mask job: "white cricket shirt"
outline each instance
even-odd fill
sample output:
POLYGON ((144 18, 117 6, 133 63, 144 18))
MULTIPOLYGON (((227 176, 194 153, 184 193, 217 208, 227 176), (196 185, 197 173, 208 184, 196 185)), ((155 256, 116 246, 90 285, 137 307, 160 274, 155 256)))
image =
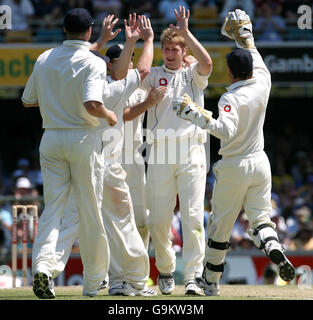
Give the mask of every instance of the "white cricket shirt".
POLYGON ((227 92, 223 94, 218 103, 219 116, 218 119, 211 118, 207 126, 211 134, 221 140, 221 147, 218 153, 225 158, 241 155, 245 156, 263 151, 264 147, 263 127, 267 105, 269 97, 271 85, 271 78, 270 73, 264 63, 262 58, 256 49, 250 49, 253 59, 253 78, 247 80, 235 82, 231 86, 227 88, 227 92))
POLYGON ((197 63, 192 63, 189 68, 183 67, 178 70, 171 70, 165 67, 165 65, 158 67, 153 67, 148 75, 142 82, 140 87, 148 92, 153 87, 157 88, 161 86, 167 86, 167 91, 164 98, 160 103, 153 107, 148 109, 147 124, 147 129, 151 130, 155 141, 163 141, 166 135, 164 132, 168 129, 173 129, 181 139, 184 136, 189 137, 200 133, 206 136, 206 133, 200 128, 189 122, 179 118, 172 110, 172 105, 173 99, 182 96, 186 93, 200 106, 204 107, 204 94, 203 90, 207 87, 209 75, 200 75, 197 71, 197 63), (164 129, 161 131, 158 129, 164 129))
POLYGON ((100 119, 89 114, 83 104, 85 101, 97 101, 102 103, 103 87, 105 85, 106 69, 106 63, 100 58, 89 51, 91 44, 80 40, 65 40, 62 46, 52 49, 46 51, 39 56, 34 66, 33 72, 28 80, 22 96, 22 101, 26 103, 33 104, 38 103, 43 121, 43 128, 68 128, 97 127, 100 119))
MULTIPOLYGON (((125 133, 123 148, 123 152, 127 159, 133 159, 134 153, 140 147, 143 142, 143 127, 144 113, 143 113, 131 121, 127 121, 124 123, 125 133)), ((133 93, 129 98, 126 104, 126 107, 131 107, 143 102, 147 95, 146 91, 138 88, 133 93)))
POLYGON ((124 132, 123 111, 127 106, 128 100, 135 90, 139 87, 140 81, 140 77, 139 73, 137 69, 132 69, 127 74, 126 78, 117 81, 113 80, 110 76, 107 76, 106 80, 108 84, 105 88, 103 96, 104 105, 111 110, 113 110, 117 116, 118 120, 116 125, 114 127, 110 127, 107 122, 103 119, 101 119, 101 126, 104 130, 103 134, 104 148, 104 154, 105 158, 112 158, 117 159, 121 155, 123 146, 124 136, 124 132))

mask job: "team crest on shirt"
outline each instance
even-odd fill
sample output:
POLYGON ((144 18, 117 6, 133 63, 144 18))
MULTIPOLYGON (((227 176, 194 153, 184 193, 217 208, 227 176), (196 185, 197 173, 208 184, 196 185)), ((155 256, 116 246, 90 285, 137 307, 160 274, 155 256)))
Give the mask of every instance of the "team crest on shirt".
POLYGON ((231 110, 231 106, 229 105, 225 105, 224 108, 225 113, 226 112, 230 112, 231 110))
POLYGON ((163 78, 159 79, 159 85, 162 86, 166 86, 167 84, 168 83, 166 78, 163 78))

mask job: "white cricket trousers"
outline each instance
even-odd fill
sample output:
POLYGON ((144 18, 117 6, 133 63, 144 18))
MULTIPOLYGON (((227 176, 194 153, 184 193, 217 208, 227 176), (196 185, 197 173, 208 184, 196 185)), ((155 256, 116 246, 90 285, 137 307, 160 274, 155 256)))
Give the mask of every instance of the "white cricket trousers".
POLYGON ((145 165, 134 162, 133 164, 122 164, 123 169, 127 172, 126 181, 129 187, 130 192, 133 205, 136 225, 139 232, 144 243, 146 250, 148 250, 150 233, 148 229, 147 222, 149 212, 147 208, 146 191, 145 165))
POLYGON ((83 128, 81 129, 49 129, 44 132, 40 146, 40 158, 43 180, 45 208, 40 218, 37 236, 34 243, 32 261, 33 274, 44 271, 50 277, 55 269, 56 259, 56 246, 60 228, 60 222, 69 194, 70 189, 72 186, 78 208, 80 226, 79 231, 80 252, 83 265, 84 291, 91 294, 96 292, 99 284, 106 278, 109 266, 110 255, 107 237, 102 218, 101 211, 103 188, 103 173, 102 136, 98 129, 90 128, 83 128))
POLYGON ((161 160, 160 155, 167 144, 164 142, 158 142, 153 144, 150 152, 147 176, 147 191, 149 215, 148 220, 148 225, 153 245, 155 249, 156 265, 160 273, 165 274, 169 274, 174 272, 176 268, 176 261, 175 252, 172 247, 171 234, 171 225, 173 218, 173 213, 176 203, 176 198, 178 193, 182 225, 183 241, 182 256, 185 264, 184 273, 184 282, 193 281, 195 276, 201 274, 203 269, 203 261, 205 248, 204 219, 204 198, 206 182, 206 158, 203 144, 197 141, 190 141, 190 145, 184 150, 178 145, 173 148, 167 149, 169 154, 175 151, 176 159, 172 159, 174 164, 151 164, 153 155, 156 155, 161 160))
MULTIPOLYGON (((219 161, 214 165, 213 170, 216 179, 214 184, 212 198, 212 212, 208 224, 208 239, 218 242, 229 242, 234 224, 242 208, 243 208, 249 220, 250 227, 253 229, 262 224, 270 224, 274 229, 276 225, 271 221, 269 215, 272 209, 271 204, 271 174, 270 163, 264 151, 250 156, 241 156, 223 159, 219 161)), ((226 255, 227 250, 221 250, 206 246, 205 260, 205 264, 208 262, 214 265, 219 265, 223 263, 226 255)), ((216 272, 206 269, 206 277, 207 281, 217 283, 222 275, 222 272, 216 272)))
MULTIPOLYGON (((125 181, 126 173, 119 163, 110 163, 105 161, 104 168, 102 215, 110 247, 110 257, 109 278, 110 288, 124 281, 129 283, 139 289, 143 289, 149 277, 149 258, 135 223, 131 198, 128 186, 125 181)), ((61 223, 61 227, 57 244, 56 255, 57 264, 53 273, 53 278, 57 277, 64 269, 71 252, 73 242, 77 239, 79 227, 79 222, 76 203, 73 193, 71 192, 65 208, 61 223)), ((101 280, 108 280, 106 277, 101 280)))
POLYGON ((105 163, 104 188, 102 210, 105 227, 107 231, 111 252, 111 258, 109 272, 109 281, 110 287, 114 287, 118 283, 127 282, 139 289, 143 289, 149 277, 149 256, 136 226, 131 196, 126 181, 126 172, 119 163, 115 162, 111 164, 105 163))

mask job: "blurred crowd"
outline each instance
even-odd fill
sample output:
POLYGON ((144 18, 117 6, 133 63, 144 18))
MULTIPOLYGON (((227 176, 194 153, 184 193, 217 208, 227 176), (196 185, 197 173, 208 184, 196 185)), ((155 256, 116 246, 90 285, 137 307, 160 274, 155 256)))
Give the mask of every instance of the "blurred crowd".
MULTIPOLYGON (((60 27, 65 13, 70 9, 76 7, 83 7, 90 11, 99 26, 104 17, 112 13, 116 16, 123 19, 130 13, 144 14, 152 19, 166 19, 169 24, 175 18, 173 10, 181 4, 191 10, 191 30, 203 40, 210 30, 215 31, 219 29, 227 12, 235 8, 241 8, 247 12, 253 21, 256 40, 279 41, 283 39, 292 40, 301 40, 301 36, 306 37, 302 40, 313 40, 311 33, 297 32, 298 7, 303 4, 312 7, 313 0, 188 0, 122 0, 1 0, 0 4, 10 6, 13 14, 12 21, 12 31, 6 33, 8 37, 4 37, 4 41, 21 41, 46 42, 61 41, 64 35, 60 27), (11 34, 24 32, 24 37, 15 37, 11 34)), ((218 31, 213 39, 217 40, 223 40, 218 31)))

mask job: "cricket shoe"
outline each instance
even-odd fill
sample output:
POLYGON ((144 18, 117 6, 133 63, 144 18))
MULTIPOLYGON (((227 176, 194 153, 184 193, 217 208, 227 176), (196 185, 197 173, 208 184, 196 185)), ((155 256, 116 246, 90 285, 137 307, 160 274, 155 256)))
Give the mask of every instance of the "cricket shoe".
POLYGON ((194 281, 189 281, 185 286, 185 295, 189 295, 198 296, 202 295, 202 290, 196 285, 194 281))
POLYGON ((156 290, 153 289, 147 286, 144 287, 144 288, 138 291, 139 294, 137 295, 142 296, 157 296, 157 294, 156 290))
POLYGON ((207 280, 202 276, 200 277, 195 278, 195 282, 196 284, 199 288, 203 289, 205 295, 208 296, 220 296, 220 288, 218 283, 207 282, 207 280))
POLYGON ((33 291, 36 296, 41 299, 51 299, 55 298, 54 283, 51 277, 47 277, 49 276, 44 273, 40 272, 34 275, 33 284, 33 291))
POLYGON ((123 295, 126 296, 156 296, 157 294, 157 292, 153 289, 146 286, 142 289, 137 289, 128 283, 124 281, 123 286, 123 295))
POLYGON ((113 286, 110 286, 108 292, 109 295, 112 296, 123 296, 124 294, 124 287, 122 281, 121 283, 117 283, 113 286))
POLYGON ((268 241, 265 245, 264 251, 273 262, 278 266, 279 270, 279 274, 282 279, 287 282, 291 281, 295 276, 295 270, 292 264, 291 263, 284 254, 282 246, 277 241, 273 240, 272 241, 268 241))
POLYGON ((102 290, 106 288, 107 286, 107 281, 103 280, 100 285, 99 284, 98 290, 102 290))
POLYGON ((174 278, 172 274, 160 274, 158 278, 158 285, 160 290, 162 294, 167 295, 171 294, 175 289, 175 283, 174 278))

